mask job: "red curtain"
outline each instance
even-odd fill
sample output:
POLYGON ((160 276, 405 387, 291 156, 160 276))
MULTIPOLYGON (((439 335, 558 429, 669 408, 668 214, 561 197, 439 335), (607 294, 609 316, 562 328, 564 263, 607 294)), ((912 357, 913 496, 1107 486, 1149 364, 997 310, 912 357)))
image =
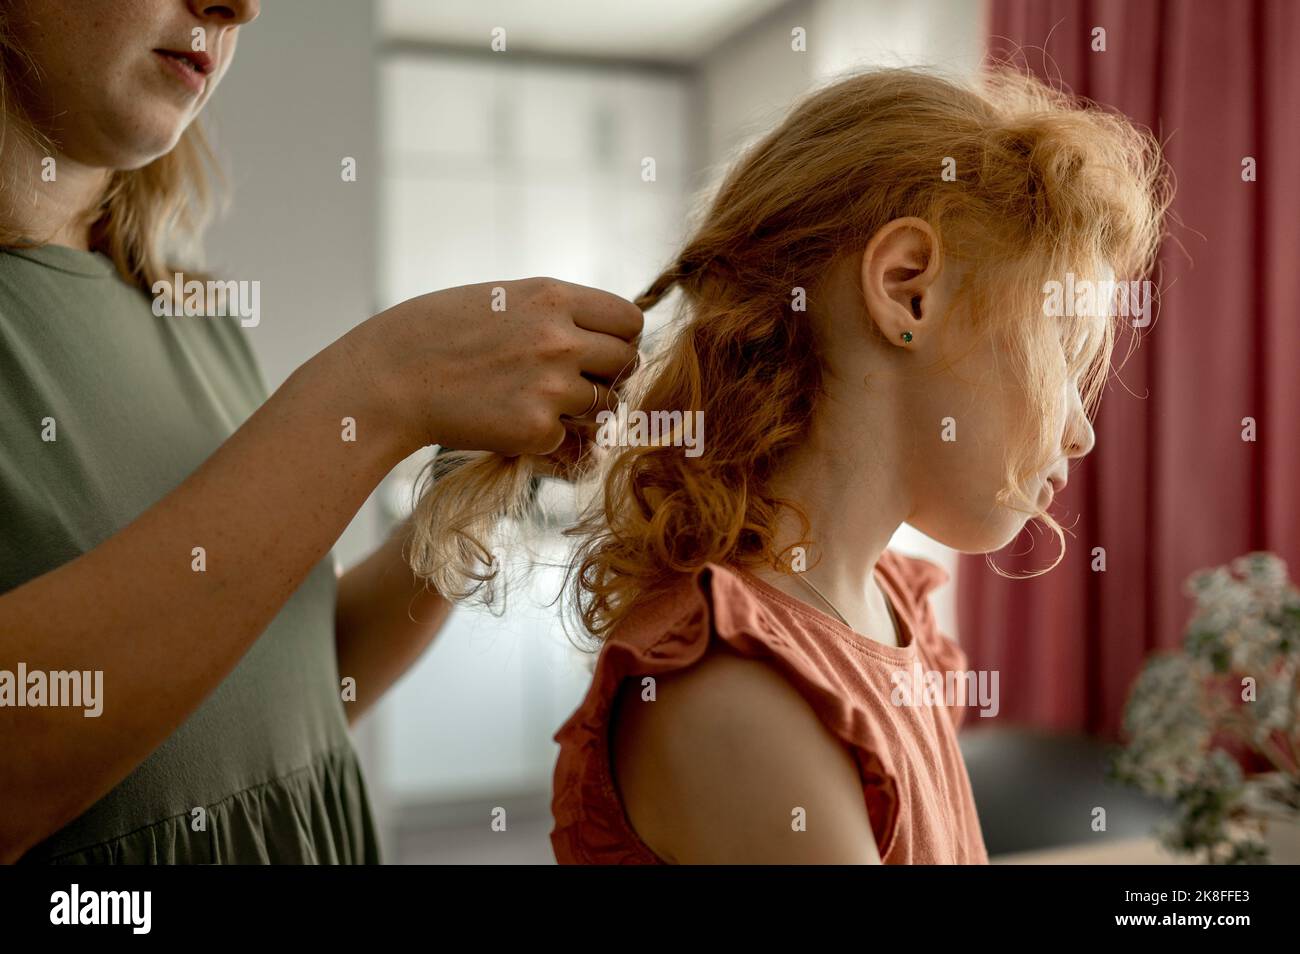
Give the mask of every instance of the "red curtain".
MULTIPOLYGON (((1113 376, 1096 417, 1097 444, 1090 457, 1076 464, 1054 512, 1070 534, 1065 562, 1044 577, 1018 582, 996 576, 982 557, 961 557, 958 595, 959 635, 975 667, 1000 671, 1003 722, 1115 737, 1130 684, 1150 651, 1179 644, 1192 606, 1181 587, 1188 574, 1253 550, 1271 550, 1287 560, 1294 580, 1300 571, 1300 378, 1295 367, 1300 350, 1300 5, 1291 0, 1226 3, 1219 0, 991 0, 990 48, 1084 96, 1121 110, 1164 141, 1177 184, 1171 234, 1161 254, 1159 310, 1126 363, 1129 340, 1119 341, 1113 376), (1243 181, 1243 159, 1256 159, 1256 181, 1243 181), (1091 569, 1095 547, 1105 550, 1106 572, 1091 569), (1243 419, 1256 421, 1256 441, 1243 441, 1243 419), (1094 51, 1095 27, 1105 29, 1105 52, 1094 51)), ((1039 569, 1055 555, 1051 535, 1028 531, 992 559, 1007 571, 1039 569)))

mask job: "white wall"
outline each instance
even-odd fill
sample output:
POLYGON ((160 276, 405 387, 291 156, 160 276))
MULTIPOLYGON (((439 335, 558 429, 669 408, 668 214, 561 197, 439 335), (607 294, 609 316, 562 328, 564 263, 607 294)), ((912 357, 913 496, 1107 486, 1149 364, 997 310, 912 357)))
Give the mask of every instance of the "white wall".
POLYGON ((961 75, 975 71, 984 55, 987 7, 983 0, 816 0, 815 43, 810 43, 810 52, 816 62, 815 71, 819 77, 829 77, 851 67, 925 65, 961 75))
POLYGON ((719 178, 733 152, 777 124, 797 97, 807 91, 814 81, 816 59, 791 49, 791 30, 798 26, 812 32, 816 18, 815 0, 792 0, 741 31, 699 60, 696 78, 696 99, 701 108, 692 116, 701 153, 697 163, 708 171, 697 183, 700 187, 719 178))
POLYGON ((922 65, 941 68, 958 76, 974 72, 983 57, 986 9, 984 0, 790 0, 712 49, 698 61, 697 100, 702 106, 695 119, 703 164, 715 168, 746 142, 774 127, 798 97, 843 71, 874 66, 922 65), (792 32, 797 27, 806 31, 806 53, 791 50, 792 32))

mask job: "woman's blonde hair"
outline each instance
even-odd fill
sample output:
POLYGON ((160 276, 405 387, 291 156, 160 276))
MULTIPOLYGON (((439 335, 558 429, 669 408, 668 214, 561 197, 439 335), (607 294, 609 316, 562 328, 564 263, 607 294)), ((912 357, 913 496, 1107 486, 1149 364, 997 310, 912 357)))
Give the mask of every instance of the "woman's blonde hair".
MULTIPOLYGON (((177 268, 169 259, 182 246, 193 247, 211 217, 222 173, 198 121, 190 124, 172 150, 139 169, 113 172, 103 194, 85 213, 90 229, 90 248, 109 257, 124 280, 150 294, 156 281, 171 281, 177 268)), ((40 84, 39 67, 14 40, 6 11, 0 8, 0 176, 0 188, 13 195, 36 194, 33 186, 40 169, 18 170, 5 160, 5 148, 13 136, 52 155, 56 145, 23 114, 14 91, 22 84, 40 84)), ((46 244, 51 236, 31 236, 0 222, 0 246, 25 246, 46 244)))
MULTIPOLYGON (((808 519, 796 503, 774 496, 770 481, 786 454, 806 439, 822 388, 823 363, 808 312, 792 308, 792 288, 813 285, 844 255, 860 257, 870 237, 892 219, 919 216, 935 228, 944 257, 973 264, 958 293, 977 331, 994 336, 1028 400, 1023 434, 1012 436, 1000 502, 1041 518, 1065 546, 1060 524, 1034 504, 1027 487, 1054 450, 1041 422, 1056 420, 1063 389, 1061 349, 1064 342, 1067 374, 1078 374, 1085 411, 1093 413, 1110 364, 1115 333, 1110 323, 1043 321, 1044 282, 1066 275, 1136 279, 1148 273, 1161 241, 1169 184, 1156 141, 1120 115, 1081 101, 1008 67, 997 67, 968 86, 914 69, 877 70, 850 76, 809 95, 734 165, 678 256, 635 302, 649 310, 675 286, 682 292, 678 322, 664 345, 627 386, 630 407, 644 412, 704 412, 710 436, 702 454, 688 458, 679 446, 617 446, 588 455, 583 472, 597 492, 570 535, 578 540, 570 577, 574 605, 588 634, 603 639, 639 604, 708 562, 781 567, 774 536, 782 508, 790 508, 808 533, 808 519)), ((410 555, 413 568, 448 597, 466 599, 496 575, 483 543, 501 517, 523 513, 530 460, 460 452, 429 467, 416 510, 410 555)))

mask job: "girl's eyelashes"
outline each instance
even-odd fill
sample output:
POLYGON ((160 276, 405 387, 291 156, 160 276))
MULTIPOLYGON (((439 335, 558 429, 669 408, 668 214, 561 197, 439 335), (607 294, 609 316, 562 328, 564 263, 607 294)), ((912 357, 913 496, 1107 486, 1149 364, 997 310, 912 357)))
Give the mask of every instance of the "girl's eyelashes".
POLYGON ((1067 356, 1067 362, 1070 367, 1076 367, 1085 349, 1085 342, 1081 340, 1074 345, 1072 350, 1067 356))
POLYGON ((1077 368, 1087 352, 1093 333, 1091 328, 1084 330, 1063 326, 1062 328, 1061 341, 1062 353, 1069 368, 1077 368))

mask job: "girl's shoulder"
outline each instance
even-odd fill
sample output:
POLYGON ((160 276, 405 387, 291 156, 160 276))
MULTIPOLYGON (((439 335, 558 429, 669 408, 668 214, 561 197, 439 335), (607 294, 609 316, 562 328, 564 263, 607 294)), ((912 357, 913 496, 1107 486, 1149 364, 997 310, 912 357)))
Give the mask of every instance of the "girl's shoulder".
MULTIPOLYGON (((862 776, 876 781, 865 794, 878 850, 883 858, 893 842, 899 801, 894 760, 897 749, 899 710, 889 702, 890 674, 920 655, 898 647, 875 646, 862 638, 829 633, 821 616, 789 597, 781 603, 738 569, 710 562, 630 615, 601 648, 586 697, 554 737, 561 747, 554 780, 552 841, 558 861, 597 863, 658 863, 659 858, 637 835, 627 817, 611 758, 617 741, 617 723, 628 721, 628 709, 650 712, 642 703, 658 704, 653 713, 675 738, 693 737, 700 745, 727 743, 716 734, 735 722, 721 723, 712 705, 734 717, 753 701, 762 713, 789 712, 791 706, 815 716, 806 739, 811 750, 819 739, 834 739, 846 746, 862 776), (693 722, 716 729, 711 737, 701 737, 687 726, 693 722), (670 697, 674 702, 669 713, 661 703, 670 697)), ((886 571, 918 599, 939 576, 920 565, 900 564, 886 571)), ((911 618, 914 601, 910 595, 899 610, 911 618)))

